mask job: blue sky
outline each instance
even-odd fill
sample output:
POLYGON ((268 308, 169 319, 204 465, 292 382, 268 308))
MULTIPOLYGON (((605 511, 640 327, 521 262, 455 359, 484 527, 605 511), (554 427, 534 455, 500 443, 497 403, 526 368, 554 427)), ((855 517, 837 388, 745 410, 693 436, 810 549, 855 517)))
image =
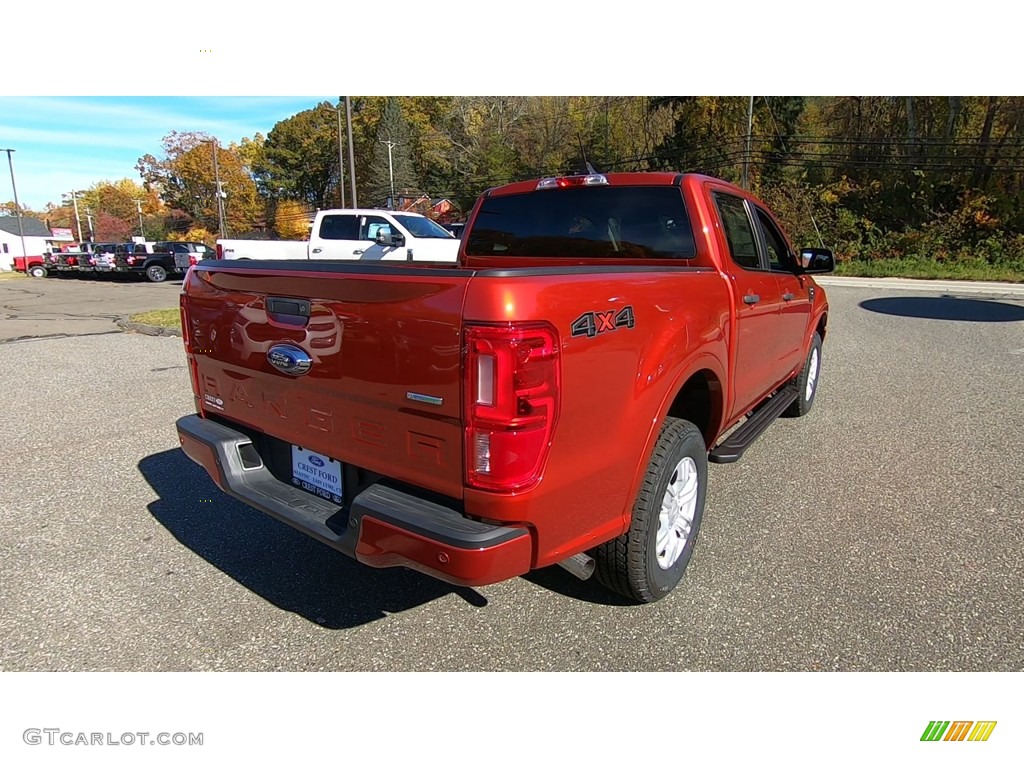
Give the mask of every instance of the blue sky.
MULTIPOLYGON (((265 136, 277 122, 323 101, 337 102, 336 96, 237 97, 0 97, 0 148, 12 148, 19 202, 32 210, 41 210, 49 201, 60 205, 62 193, 87 188, 100 181, 128 178, 138 182, 140 178, 134 167, 139 157, 149 153, 162 158, 161 139, 171 131, 204 131, 220 139, 224 146, 259 132, 265 136)), ((9 170, 4 153, 0 155, 0 203, 13 199, 9 170)))

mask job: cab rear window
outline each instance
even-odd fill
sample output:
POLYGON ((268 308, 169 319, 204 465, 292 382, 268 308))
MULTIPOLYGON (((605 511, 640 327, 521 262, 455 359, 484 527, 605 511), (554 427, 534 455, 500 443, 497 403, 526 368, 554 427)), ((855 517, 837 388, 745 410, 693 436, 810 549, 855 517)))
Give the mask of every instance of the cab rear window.
POLYGON ((466 254, 473 256, 539 257, 557 258, 649 258, 690 259, 696 255, 693 233, 680 190, 675 187, 580 187, 485 198, 467 237, 466 254))

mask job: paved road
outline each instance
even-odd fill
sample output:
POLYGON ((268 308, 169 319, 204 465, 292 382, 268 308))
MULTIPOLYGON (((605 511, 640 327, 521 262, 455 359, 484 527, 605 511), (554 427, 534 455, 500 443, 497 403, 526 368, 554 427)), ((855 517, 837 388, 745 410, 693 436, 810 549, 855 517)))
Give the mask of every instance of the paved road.
POLYGON ((120 279, 105 276, 101 278, 80 278, 10 279, 0 281, 0 342, 21 338, 47 336, 51 337, 109 333, 118 332, 113 320, 119 316, 155 309, 177 307, 181 285, 181 277, 158 284, 140 281, 131 275, 120 279))
MULTIPOLYGON (((1024 578, 1022 574, 1024 487, 1024 300, 838 286, 828 288, 833 307, 821 391, 809 417, 776 423, 738 465, 713 466, 704 528, 689 572, 678 591, 654 606, 626 606, 556 568, 487 588, 460 590, 404 570, 378 571, 361 566, 220 494, 177 448, 172 422, 192 406, 180 340, 119 334, 0 343, 5 395, 0 431, 5 481, 0 490, 0 670, 1020 670, 1024 665, 1024 578)), ((154 288, 161 299, 176 295, 172 286, 123 286, 121 296, 154 288)), ((0 305, 12 305, 0 283, 0 305)))

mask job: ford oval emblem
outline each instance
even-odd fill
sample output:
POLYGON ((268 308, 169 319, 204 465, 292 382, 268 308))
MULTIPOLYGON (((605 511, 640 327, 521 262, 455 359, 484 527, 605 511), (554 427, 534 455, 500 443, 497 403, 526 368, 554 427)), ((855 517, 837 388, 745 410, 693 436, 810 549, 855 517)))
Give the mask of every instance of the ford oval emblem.
POLYGON ((317 456, 312 455, 308 457, 311 464, 315 465, 314 466, 322 468, 325 464, 325 462, 317 456))
POLYGON ((283 373, 294 376, 304 375, 310 370, 313 360, 305 351, 298 347, 290 344, 278 344, 271 347, 267 353, 267 359, 272 366, 283 373))

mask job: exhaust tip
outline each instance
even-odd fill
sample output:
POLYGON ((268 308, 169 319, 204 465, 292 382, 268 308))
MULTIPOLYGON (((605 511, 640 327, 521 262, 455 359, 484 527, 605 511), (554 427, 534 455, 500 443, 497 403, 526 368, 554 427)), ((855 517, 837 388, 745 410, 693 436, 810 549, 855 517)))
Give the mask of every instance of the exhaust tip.
POLYGON ((578 578, 585 581, 592 576, 596 567, 595 559, 585 553, 581 553, 560 562, 557 564, 578 578))

